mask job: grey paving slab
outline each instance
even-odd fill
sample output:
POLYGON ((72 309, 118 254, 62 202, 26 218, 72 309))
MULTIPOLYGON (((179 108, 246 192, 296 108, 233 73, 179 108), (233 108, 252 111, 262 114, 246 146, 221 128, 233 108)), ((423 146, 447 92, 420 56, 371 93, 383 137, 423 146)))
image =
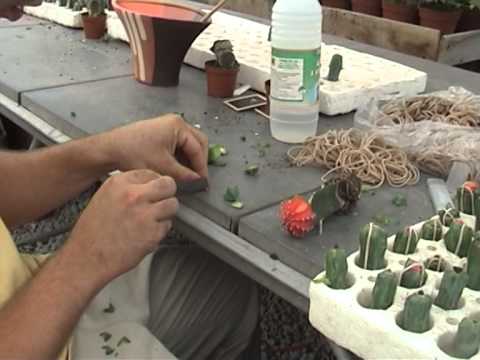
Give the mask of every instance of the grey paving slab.
POLYGON ((337 245, 344 249, 350 254, 358 249, 358 236, 360 228, 370 222, 380 221, 389 234, 395 233, 406 226, 415 224, 433 215, 434 211, 428 193, 426 183, 426 176, 417 186, 400 189, 396 189, 386 186, 374 191, 363 193, 357 207, 348 215, 336 215, 327 219, 324 225, 322 235, 313 232, 303 239, 295 239, 291 237, 282 230, 278 216, 279 204, 241 219, 239 227, 239 236, 261 249, 271 254, 274 258, 278 257, 279 261, 311 278, 323 271, 325 252, 337 245), (395 194, 403 194, 407 199, 408 207, 397 207, 391 203, 395 194))
POLYGON ((17 101, 20 93, 25 91, 71 84, 81 82, 103 79, 130 74, 132 70, 130 64, 130 51, 127 46, 119 42, 90 41, 84 40, 82 31, 67 29, 63 27, 51 24, 44 25, 20 26, 2 28, 0 32, 0 91, 5 95, 17 101))
MULTIPOLYGON (((270 138, 268 124, 264 119, 253 112, 238 114, 223 105, 221 100, 206 97, 206 81, 204 73, 185 65, 182 70, 179 88, 156 88, 143 85, 128 77, 120 78, 24 93, 22 97, 22 105, 70 137, 78 137, 103 131, 138 120, 157 116, 169 112, 184 113, 185 118, 193 125, 197 124, 208 134, 211 143, 226 144, 229 154, 225 158, 227 167, 210 167, 211 183, 210 192, 183 198, 185 204, 200 212, 224 227, 229 228, 235 225, 240 217, 273 204, 296 193, 313 189, 319 186, 319 174, 317 169, 304 169, 300 170, 290 167, 284 156, 289 146, 274 141, 270 138), (242 200, 245 206, 242 210, 233 209, 223 201, 223 196, 226 186, 239 186, 242 200), (243 171, 247 164, 258 163, 261 167, 259 176, 254 178, 244 175, 243 171), (265 147, 265 156, 261 157, 258 150, 265 147)), ((323 120, 322 127, 347 125, 349 116, 323 120)))
POLYGON ((20 19, 14 22, 12 22, 6 19, 0 18, 0 28, 8 27, 25 26, 29 26, 48 23, 46 21, 41 19, 37 18, 27 15, 23 15, 20 19))

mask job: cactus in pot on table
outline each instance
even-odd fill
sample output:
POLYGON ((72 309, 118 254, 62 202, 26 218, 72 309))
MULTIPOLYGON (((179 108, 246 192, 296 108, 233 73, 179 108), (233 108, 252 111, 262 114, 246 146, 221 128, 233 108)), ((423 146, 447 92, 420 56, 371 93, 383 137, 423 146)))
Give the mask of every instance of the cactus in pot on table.
POLYGON ((403 22, 414 24, 418 24, 418 0, 383 0, 383 6, 382 4, 383 12, 383 17, 393 20, 403 22))
MULTIPOLYGON (((105 33, 106 29, 106 16, 105 12, 106 6, 105 0, 87 0, 84 3, 87 9, 87 12, 83 13, 82 17, 84 28, 85 37, 88 39, 98 39, 102 38, 105 33)), ((77 7, 78 3, 74 6, 77 7)))
POLYGON ((449 34, 454 33, 462 13, 461 1, 457 0, 421 0, 419 9, 420 25, 436 29, 445 34, 449 34))
POLYGON ((216 40, 210 50, 215 54, 216 60, 207 61, 205 64, 205 68, 207 75, 207 88, 209 96, 224 98, 233 96, 240 65, 236 59, 233 50, 233 46, 229 40, 216 40))

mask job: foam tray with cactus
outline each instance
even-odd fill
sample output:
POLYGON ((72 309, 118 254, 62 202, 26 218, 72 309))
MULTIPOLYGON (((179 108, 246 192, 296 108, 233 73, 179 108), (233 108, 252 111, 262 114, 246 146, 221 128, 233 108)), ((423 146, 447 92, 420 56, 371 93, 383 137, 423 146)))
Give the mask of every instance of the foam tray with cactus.
POLYGON ((480 359, 479 347, 480 343, 480 235, 474 214, 480 214, 480 191, 464 185, 457 193, 459 211, 455 209, 444 210, 427 221, 406 228, 390 238, 379 225, 367 224, 361 230, 359 236, 359 250, 348 257, 343 249, 334 248, 326 254, 326 271, 317 276, 310 284, 310 321, 320 332, 363 358, 376 359, 444 359, 467 358, 480 359))

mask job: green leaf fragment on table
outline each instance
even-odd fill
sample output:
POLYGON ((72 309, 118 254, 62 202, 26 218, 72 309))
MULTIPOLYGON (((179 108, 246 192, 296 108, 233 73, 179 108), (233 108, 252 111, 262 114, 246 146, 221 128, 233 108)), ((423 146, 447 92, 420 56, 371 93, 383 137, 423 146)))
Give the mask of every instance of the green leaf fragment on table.
POLYGON ((110 302, 107 308, 103 309, 103 312, 106 313, 113 313, 115 312, 115 308, 113 304, 110 302))
POLYGON ((245 168, 245 173, 250 176, 254 176, 258 174, 259 168, 260 167, 256 164, 252 164, 245 168))
POLYGON ((112 336, 109 332, 102 332, 98 335, 101 337, 102 337, 104 342, 105 342, 109 341, 112 336))
POLYGON ((231 206, 234 208, 238 209, 242 209, 244 205, 243 204, 243 203, 239 201, 236 201, 232 203, 231 202, 231 206))
POLYGON ((110 355, 114 353, 115 350, 111 347, 107 345, 103 345, 101 348, 104 350, 106 355, 110 355))
POLYGON ((128 337, 124 336, 118 341, 117 346, 118 347, 122 346, 120 345, 131 343, 131 341, 128 337))
POLYGON ((233 187, 227 187, 226 191, 224 195, 224 199, 226 202, 233 203, 239 201, 239 199, 240 193, 238 185, 233 187))
POLYGON ((213 144, 209 146, 208 157, 208 162, 209 164, 213 164, 219 160, 225 153, 226 155, 226 150, 224 146, 219 144, 213 144))
POLYGON ((392 202, 392 204, 397 207, 405 207, 408 205, 406 196, 403 194, 397 194, 393 197, 392 202))
POLYGON ((389 217, 383 214, 378 214, 374 216, 372 220, 375 224, 380 225, 389 225, 392 221, 393 220, 389 217))

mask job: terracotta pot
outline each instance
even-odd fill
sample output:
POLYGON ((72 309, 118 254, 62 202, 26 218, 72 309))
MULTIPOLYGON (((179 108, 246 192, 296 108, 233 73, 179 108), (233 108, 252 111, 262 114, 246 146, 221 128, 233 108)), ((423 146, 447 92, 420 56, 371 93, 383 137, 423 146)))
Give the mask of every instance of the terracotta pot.
POLYGON ((382 17, 382 0, 351 0, 352 4, 352 10, 356 12, 362 13, 370 15, 382 17))
POLYGON ((106 15, 94 16, 88 16, 87 14, 83 14, 82 17, 83 24, 85 37, 88 39, 100 39, 105 34, 106 28, 106 15))
POLYGON ((393 2, 387 0, 383 0, 383 17, 389 19, 402 22, 414 24, 418 24, 419 19, 418 18, 418 7, 404 4, 391 3, 393 2))
POLYGON ((444 34, 450 34, 454 32, 456 28, 462 13, 462 9, 448 10, 438 10, 424 7, 420 7, 419 9, 420 25, 436 29, 440 31, 444 34))
POLYGON ((476 30, 480 29, 480 9, 475 8, 477 9, 465 10, 464 11, 459 21, 458 27, 457 28, 457 32, 462 32, 476 30))
POLYGON ((321 4, 324 6, 335 8, 346 9, 350 9, 351 5, 350 4, 350 0, 321 0, 321 4))
POLYGON ((133 55, 134 78, 141 83, 157 86, 177 86, 179 82, 179 75, 186 53, 195 39, 209 26, 211 22, 200 22, 199 19, 203 16, 202 12, 184 5, 178 5, 170 2, 133 0, 112 0, 112 4, 127 31, 133 55))
POLYGON ((208 96, 222 98, 232 97, 235 89, 237 77, 240 68, 232 69, 226 69, 218 67, 215 60, 205 62, 205 68, 207 75, 207 82, 208 96))

